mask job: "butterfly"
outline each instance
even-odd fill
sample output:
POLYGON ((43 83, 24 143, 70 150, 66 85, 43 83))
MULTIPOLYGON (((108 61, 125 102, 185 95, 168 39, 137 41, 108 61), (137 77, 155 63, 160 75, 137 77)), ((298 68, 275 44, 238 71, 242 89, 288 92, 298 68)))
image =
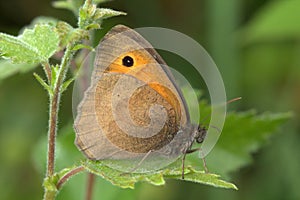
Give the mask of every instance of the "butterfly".
POLYGON ((134 30, 122 25, 117 25, 106 34, 97 47, 93 72, 91 78, 91 83, 77 109, 77 114, 74 125, 76 136, 75 143, 87 158, 94 160, 111 160, 111 166, 117 169, 129 172, 145 172, 159 169, 166 166, 182 156, 182 178, 184 178, 184 163, 186 154, 194 152, 200 149, 192 149, 193 142, 202 143, 206 135, 207 129, 199 125, 192 124, 184 97, 173 76, 168 66, 147 40, 134 30))

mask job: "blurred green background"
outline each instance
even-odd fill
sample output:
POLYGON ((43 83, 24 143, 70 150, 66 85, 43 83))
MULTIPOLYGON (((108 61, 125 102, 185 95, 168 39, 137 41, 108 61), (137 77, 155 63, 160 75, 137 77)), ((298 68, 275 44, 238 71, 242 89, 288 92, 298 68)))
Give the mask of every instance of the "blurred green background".
MULTIPOLYGON (((243 100, 230 106, 230 110, 241 110, 255 109, 261 112, 269 111, 273 112, 294 111, 295 117, 271 138, 263 148, 253 154, 253 163, 231 174, 232 181, 239 187, 239 191, 220 189, 207 186, 179 181, 168 181, 164 187, 157 187, 144 183, 138 184, 135 190, 120 189, 99 178, 95 187, 95 199, 208 199, 271 199, 300 199, 300 137, 299 133, 300 85, 300 0, 189 0, 185 1, 173 0, 117 0, 101 5, 107 7, 128 12, 127 16, 114 18, 104 22, 102 35, 115 24, 123 24, 133 27, 159 26, 177 30, 190 36, 204 46, 216 63, 222 73, 229 99, 242 95, 243 100)), ((47 121, 48 114, 47 109, 48 102, 46 93, 32 76, 33 70, 0 80, 0 199, 42 199, 42 183, 46 164, 42 161, 45 156, 47 121)), ((0 2, 0 31, 16 35, 22 27, 28 24, 37 16, 53 16, 60 19, 66 20, 72 24, 76 22, 71 12, 63 10, 53 9, 49 0, 11 0, 0 2)), ((73 90, 69 89, 63 96, 60 115, 58 151, 65 149, 57 157, 57 169, 69 166, 83 157, 73 145, 71 95, 73 90)), ((71 179, 62 190, 57 199, 83 199, 85 191, 86 174, 82 174, 71 179)), ((43 74, 41 68, 35 68, 36 73, 43 74)))

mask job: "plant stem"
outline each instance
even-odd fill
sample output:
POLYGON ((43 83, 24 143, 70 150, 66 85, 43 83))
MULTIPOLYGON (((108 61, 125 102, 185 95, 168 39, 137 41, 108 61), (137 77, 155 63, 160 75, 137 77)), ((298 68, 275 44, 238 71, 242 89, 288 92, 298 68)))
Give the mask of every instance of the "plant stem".
POLYGON ((55 80, 54 87, 53 96, 50 96, 49 120, 48 142, 48 149, 47 170, 47 176, 51 176, 54 174, 55 158, 55 146, 57 131, 58 114, 61 94, 61 87, 63 82, 65 78, 66 73, 68 69, 68 65, 71 58, 71 50, 70 46, 67 46, 64 56, 61 63, 60 68, 58 72, 57 79, 55 80))
POLYGON ((88 200, 92 200, 93 189, 95 181, 95 175, 91 173, 88 173, 87 188, 86 194, 86 198, 84 199, 88 200))
POLYGON ((51 68, 48 62, 42 64, 43 66, 43 68, 45 72, 48 82, 49 86, 51 83, 51 79, 52 75, 51 68))
POLYGON ((84 167, 82 166, 80 166, 72 170, 66 174, 57 182, 56 187, 59 190, 66 181, 71 177, 83 171, 84 169, 84 167))
POLYGON ((43 199, 46 200, 54 200, 57 194, 57 191, 55 190, 47 190, 46 192, 45 190, 44 197, 43 199))
MULTIPOLYGON (((46 178, 50 178, 53 177, 54 173, 55 161, 55 151, 56 141, 57 129, 58 117, 59 107, 62 90, 62 85, 64 81, 72 55, 72 50, 71 52, 72 46, 70 45, 69 44, 66 48, 65 52, 63 57, 56 77, 55 82, 53 85, 53 95, 49 94, 50 105, 49 106, 49 118, 48 141, 48 146, 47 167, 46 178)), ((55 198, 57 191, 58 190, 50 190, 45 187, 45 191, 44 198, 46 200, 51 200, 55 198)))

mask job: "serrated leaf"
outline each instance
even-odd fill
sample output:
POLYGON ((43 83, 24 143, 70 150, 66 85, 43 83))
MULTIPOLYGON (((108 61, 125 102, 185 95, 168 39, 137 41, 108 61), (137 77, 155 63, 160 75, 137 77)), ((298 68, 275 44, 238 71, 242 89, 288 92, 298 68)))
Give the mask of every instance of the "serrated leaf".
POLYGON ((85 30, 97 29, 101 28, 102 20, 112 17, 120 15, 126 15, 126 13, 110 9, 102 8, 98 8, 97 9, 96 4, 93 4, 88 1, 86 1, 84 5, 80 8, 79 14, 78 27, 85 30))
POLYGON ((33 30, 29 29, 25 29, 23 33, 19 38, 24 41, 31 46, 36 48, 39 54, 44 57, 44 60, 46 60, 52 56, 54 54, 58 47, 59 38, 57 33, 54 30, 52 26, 39 24, 35 26, 33 30))
POLYGON ((9 60, 0 60, 0 80, 2 80, 8 77, 18 73, 25 73, 37 67, 39 65, 34 63, 32 64, 14 64, 9 60))
MULTIPOLYGON (((109 181, 113 184, 122 188, 129 188, 133 189, 136 182, 147 182, 151 184, 159 186, 165 184, 165 178, 174 179, 178 179, 182 180, 181 177, 181 167, 177 168, 168 168, 157 171, 153 173, 134 173, 126 174, 117 170, 111 168, 105 165, 105 161, 93 161, 89 160, 82 162, 83 167, 90 172, 95 174, 109 181)), ((238 189, 234 184, 221 180, 218 175, 202 172, 204 171, 197 171, 192 168, 189 165, 185 171, 185 181, 191 181, 196 183, 200 183, 210 185, 215 187, 219 187, 231 189, 238 189)))
MULTIPOLYGON (((206 173, 202 171, 198 171, 194 169, 190 166, 188 166, 187 169, 188 173, 185 174, 184 180, 187 181, 191 181, 191 182, 204 184, 216 187, 224 188, 233 189, 237 190, 238 188, 233 184, 220 179, 220 176, 215 174, 207 173, 206 173)), ((169 178, 177 179, 182 180, 181 173, 181 168, 178 168, 176 169, 164 174, 164 177, 169 178)))
MULTIPOLYGON (((72 11, 76 16, 78 13, 78 11, 82 4, 83 4, 84 0, 62 0, 60 1, 54 1, 52 4, 53 7, 62 9, 66 9, 72 11)), ((104 3, 113 0, 92 0, 93 3, 96 4, 104 3)))
POLYGON ((35 29, 33 28, 37 25, 48 25, 52 27, 54 29, 58 21, 57 19, 52 17, 46 16, 39 16, 35 18, 34 18, 29 25, 24 26, 22 29, 20 29, 19 33, 22 34, 27 29, 35 29))
POLYGON ((77 42, 83 39, 88 39, 89 35, 89 32, 85 30, 76 28, 75 30, 72 26, 65 22, 60 21, 60 22, 57 23, 56 30, 59 35, 60 39, 60 49, 61 49, 65 48, 68 44, 77 42))
POLYGON ((228 113, 226 120, 226 124, 223 130, 224 132, 223 136, 219 143, 219 147, 221 147, 229 151, 241 154, 247 154, 256 150, 271 135, 273 134, 280 125, 290 119, 292 115, 291 113, 277 113, 279 114, 271 113, 264 113, 259 115, 254 111, 247 111, 249 112, 237 113, 228 113), (235 145, 229 144, 234 140, 235 145))
POLYGON ((98 8, 95 13, 95 15, 94 19, 97 20, 101 20, 116 16, 122 15, 126 15, 126 13, 121 11, 116 11, 111 9, 105 8, 98 8))
POLYGON ((20 33, 23 33, 25 29, 34 29, 35 26, 40 24, 43 25, 48 25, 52 27, 55 27, 58 21, 56 18, 45 16, 39 16, 35 18, 34 18, 29 25, 27 25, 21 29, 20 33))
MULTIPOLYGON (((291 117, 290 113, 273 114, 267 113, 258 116, 255 111, 247 111, 249 112, 237 113, 229 113, 221 136, 217 144, 211 153, 206 157, 206 161, 209 171, 217 172, 217 173, 229 178, 229 173, 234 171, 245 165, 250 163, 251 159, 251 153, 262 147, 279 126, 291 117)), ((141 181, 156 185, 164 185, 164 178, 181 179, 181 172, 180 161, 175 162, 175 166, 180 166, 178 167, 169 166, 165 169, 153 173, 145 174, 132 173, 127 175, 121 175, 124 173, 113 169, 112 169, 105 165, 105 161, 87 161, 82 164, 87 170, 100 176, 109 181, 113 184, 123 188, 134 188, 135 183, 141 181)), ((185 181, 189 181, 218 187, 237 189, 234 184, 221 180, 219 175, 204 172, 195 169, 201 169, 204 167, 200 164, 200 159, 197 153, 187 155, 186 162, 185 177, 185 181)), ((210 116, 210 109, 206 102, 201 101, 201 114, 204 116, 210 116)))
MULTIPOLYGON (((251 163, 252 159, 251 154, 259 149, 267 143, 271 136, 275 134, 277 129, 293 115, 290 113, 277 113, 279 114, 266 113, 259 115, 254 111, 249 111, 238 113, 232 112, 227 114, 226 121, 220 137, 216 145, 206 158, 209 170, 216 171, 224 177, 229 177, 229 174, 246 165, 251 163)), ((187 162, 193 166, 197 166, 199 159, 197 153, 195 154, 188 155, 187 162)), ((201 114, 208 115, 210 114, 206 104, 202 104, 201 114)), ((197 169, 203 169, 199 164, 197 169)))
POLYGON ((74 31, 74 28, 69 24, 65 22, 61 21, 59 21, 56 26, 56 32, 58 33, 60 40, 60 47, 61 49, 65 47, 68 43, 70 39, 69 40, 70 34, 70 33, 74 31))
POLYGON ((39 56, 35 48, 32 48, 31 46, 17 38, 6 34, 0 33, 0 51, 2 55, 0 56, 4 57, 9 58, 15 63, 28 63, 32 64, 33 63, 37 63, 44 59, 39 56))
POLYGON ((25 29, 22 35, 15 37, 4 33, 0 33, 0 51, 3 56, 10 59, 15 63, 38 63, 45 62, 55 53, 58 48, 59 38, 57 34, 54 30, 52 26, 39 24, 34 27, 34 29, 25 29))

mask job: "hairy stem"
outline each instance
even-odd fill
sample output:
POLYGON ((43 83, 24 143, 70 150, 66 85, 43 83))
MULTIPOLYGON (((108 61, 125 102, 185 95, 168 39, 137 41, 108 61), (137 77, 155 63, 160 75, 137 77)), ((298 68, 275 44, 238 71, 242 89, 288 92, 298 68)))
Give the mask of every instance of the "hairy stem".
POLYGON ((66 73, 68 69, 68 65, 71 58, 71 50, 70 46, 67 46, 64 56, 61 63, 60 68, 58 72, 57 78, 55 81, 54 87, 53 96, 50 96, 49 120, 48 142, 48 148, 47 169, 47 176, 51 176, 54 174, 55 158, 55 146, 57 130, 58 115, 61 93, 61 87, 65 78, 66 73))
POLYGON ((46 63, 41 64, 43 65, 43 68, 45 72, 48 82, 49 86, 51 84, 51 80, 52 74, 51 68, 48 62, 46 63))
POLYGON ((95 175, 91 173, 88 173, 87 188, 86 194, 86 198, 84 199, 88 200, 92 200, 93 189, 95 181, 95 175))
POLYGON ((58 115, 59 107, 61 92, 61 87, 64 80, 67 72, 68 70, 68 65, 70 61, 71 57, 71 48, 68 46, 66 49, 64 56, 62 60, 54 86, 53 96, 50 96, 49 120, 48 144, 48 149, 47 170, 47 176, 52 176, 54 172, 55 156, 55 142, 57 131, 57 127, 58 115))
POLYGON ((55 92, 52 98, 50 96, 50 102, 49 123, 48 142, 48 148, 47 167, 47 172, 46 176, 52 176, 54 172, 55 156, 55 141, 57 130, 57 126, 58 108, 59 110, 58 106, 60 98, 60 94, 58 94, 55 92))
POLYGON ((49 190, 45 192, 44 196, 44 200, 54 200, 57 194, 57 191, 53 190, 55 191, 49 191, 49 190))
POLYGON ((82 166, 80 166, 72 170, 66 174, 60 179, 56 185, 57 189, 59 190, 66 181, 71 177, 83 171, 84 169, 84 167, 82 166))
MULTIPOLYGON (((60 100, 61 95, 62 91, 62 85, 64 81, 72 55, 72 50, 71 52, 72 47, 70 46, 71 45, 67 46, 63 57, 61 62, 60 67, 55 80, 53 91, 53 95, 49 95, 50 102, 49 107, 49 118, 48 141, 48 147, 47 164, 47 168, 46 175, 45 179, 53 177, 54 173, 55 161, 55 152, 56 140, 57 130, 58 116, 60 100)), ((55 199, 55 198, 57 191, 58 190, 54 189, 49 190, 46 186, 45 188, 44 199, 47 200, 51 200, 55 199)))

